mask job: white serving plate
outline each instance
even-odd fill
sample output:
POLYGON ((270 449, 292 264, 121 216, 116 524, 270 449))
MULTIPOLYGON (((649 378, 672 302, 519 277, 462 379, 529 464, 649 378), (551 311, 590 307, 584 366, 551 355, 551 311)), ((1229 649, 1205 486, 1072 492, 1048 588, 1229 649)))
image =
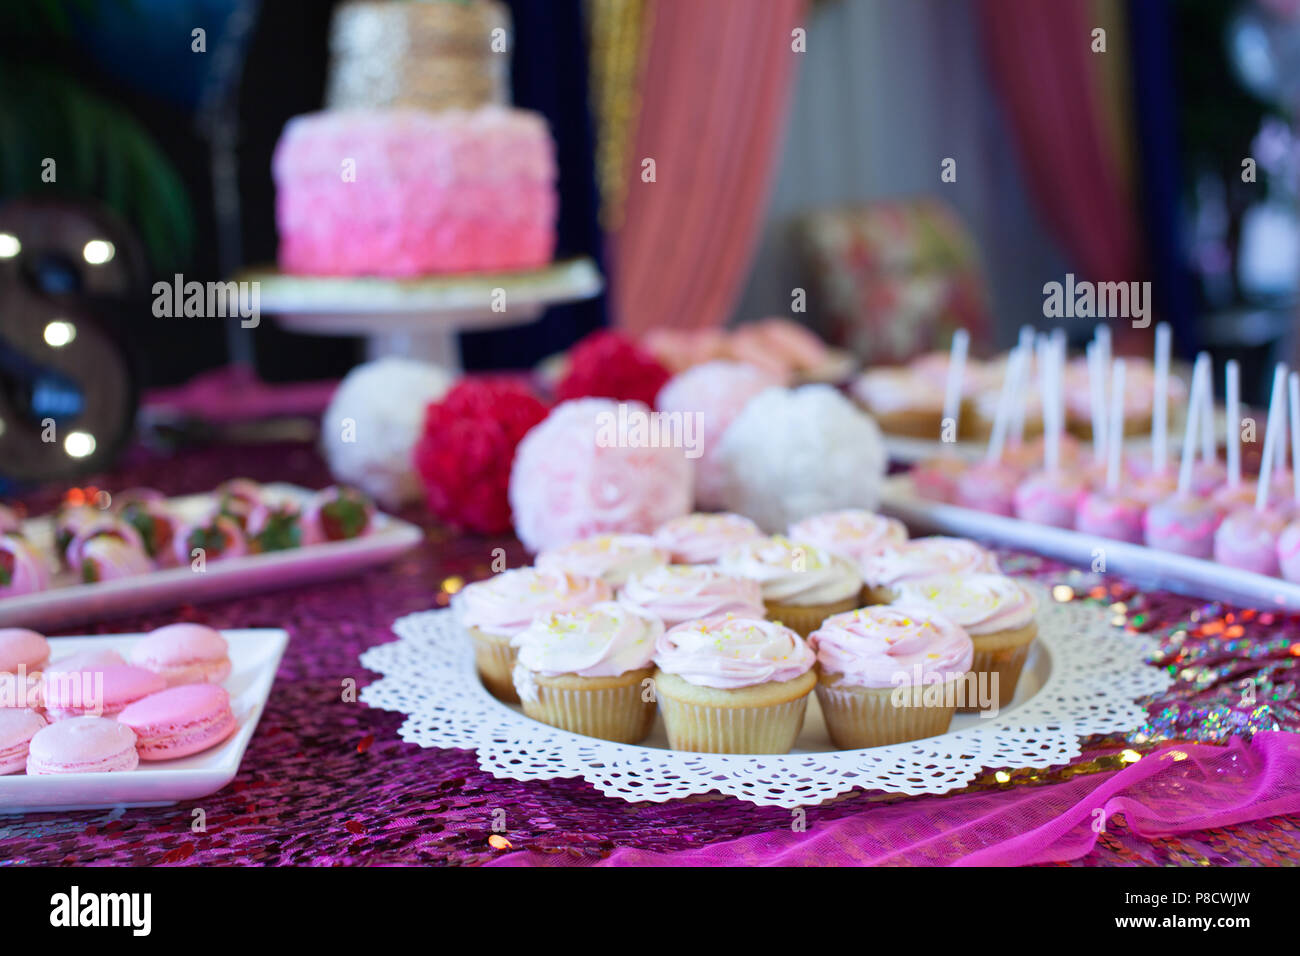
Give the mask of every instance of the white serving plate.
POLYGON ((406 714, 399 736, 420 746, 475 750, 479 767, 499 778, 526 781, 581 776, 604 794, 632 802, 661 801, 715 791, 759 804, 792 807, 813 805, 855 790, 938 795, 966 786, 986 770, 1057 766, 1078 755, 1083 736, 1133 731, 1148 717, 1139 700, 1167 688, 1171 675, 1144 662, 1157 644, 1150 635, 1130 634, 1111 625, 1111 614, 1090 602, 1055 600, 1047 586, 1026 581, 1038 604, 1038 637, 1011 706, 993 715, 957 715, 945 734, 861 750, 836 750, 832 746, 814 696, 810 698, 803 729, 791 753, 726 755, 671 751, 660 723, 642 744, 621 744, 580 735, 540 723, 492 697, 477 678, 472 645, 451 611, 422 612, 401 618, 393 626, 399 640, 370 648, 360 656, 362 665, 385 676, 362 690, 361 700, 369 705, 406 714))
MULTIPOLYGON (((93 584, 80 583, 67 571, 57 573, 47 591, 0 599, 0 627, 19 626, 49 631, 82 622, 186 603, 198 603, 349 575, 363 568, 384 564, 416 545, 423 537, 419 527, 385 514, 377 513, 371 531, 363 537, 262 554, 209 562, 201 574, 186 567, 160 570, 129 578, 93 584)), ((48 515, 24 522, 23 533, 46 552, 53 555, 53 527, 48 515)), ((182 519, 197 518, 212 499, 206 494, 169 499, 167 503, 182 519)), ((304 504, 314 492, 298 486, 273 482, 262 487, 272 499, 294 499, 304 504)))
POLYGON ((910 476, 900 475, 887 479, 882 492, 880 510, 902 520, 912 528, 975 538, 1030 550, 1091 570, 1097 561, 1104 559, 1104 571, 1122 576, 1145 588, 1165 590, 1262 609, 1276 608, 1300 612, 1300 586, 1277 578, 1229 567, 1210 560, 1195 558, 1134 544, 923 499, 915 493, 910 476))
MULTIPOLYGON (((281 657, 288 643, 288 632, 278 629, 245 629, 222 631, 229 644, 232 672, 224 684, 231 696, 233 711, 239 725, 235 734, 219 746, 205 752, 170 761, 142 762, 135 771, 123 772, 28 776, 24 774, 0 775, 0 814, 42 811, 165 805, 209 795, 223 788, 234 778, 270 693, 281 657)), ((50 638, 53 661, 79 651, 116 649, 126 657, 132 644, 143 634, 50 638)))

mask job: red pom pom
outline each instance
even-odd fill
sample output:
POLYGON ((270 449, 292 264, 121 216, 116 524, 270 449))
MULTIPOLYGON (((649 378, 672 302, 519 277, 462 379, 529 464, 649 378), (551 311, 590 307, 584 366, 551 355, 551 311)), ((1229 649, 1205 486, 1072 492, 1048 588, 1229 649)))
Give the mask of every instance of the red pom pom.
POLYGON ((570 354, 568 371, 556 388, 557 400, 562 401, 584 397, 603 397, 626 401, 640 401, 653 408, 656 396, 671 374, 651 353, 621 334, 609 331, 600 331, 590 335, 573 348, 570 354))
POLYGON ((414 450, 414 462, 424 483, 430 508, 440 518, 459 529, 486 534, 504 533, 512 526, 507 490, 516 446, 526 432, 546 417, 548 408, 524 385, 512 379, 462 378, 441 400, 428 405, 422 436, 414 450))

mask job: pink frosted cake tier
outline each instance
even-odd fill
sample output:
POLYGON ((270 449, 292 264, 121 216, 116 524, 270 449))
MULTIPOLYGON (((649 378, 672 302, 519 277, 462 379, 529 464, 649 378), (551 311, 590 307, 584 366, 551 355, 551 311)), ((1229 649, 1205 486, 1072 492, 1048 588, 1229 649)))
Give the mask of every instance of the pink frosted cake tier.
POLYGON ((545 122, 539 114, 491 105, 471 112, 455 110, 434 113, 405 109, 381 111, 326 111, 294 117, 284 128, 274 155, 280 266, 287 272, 314 275, 375 275, 405 277, 450 273, 510 271, 545 266, 554 254, 557 207, 555 149, 545 122))

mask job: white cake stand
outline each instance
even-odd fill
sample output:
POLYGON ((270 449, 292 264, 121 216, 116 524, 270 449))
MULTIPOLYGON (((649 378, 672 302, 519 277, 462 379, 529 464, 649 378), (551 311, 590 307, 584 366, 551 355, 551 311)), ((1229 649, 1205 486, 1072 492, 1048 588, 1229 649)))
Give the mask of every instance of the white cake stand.
POLYGON ((327 336, 365 336, 368 358, 398 355, 433 362, 452 371, 460 371, 458 332, 519 326, 536 320, 547 306, 593 298, 604 289, 604 281, 591 259, 583 257, 559 261, 541 269, 509 273, 455 275, 405 279, 289 275, 273 269, 247 270, 233 277, 238 281, 259 282, 261 310, 277 315, 278 324, 292 331, 327 336))

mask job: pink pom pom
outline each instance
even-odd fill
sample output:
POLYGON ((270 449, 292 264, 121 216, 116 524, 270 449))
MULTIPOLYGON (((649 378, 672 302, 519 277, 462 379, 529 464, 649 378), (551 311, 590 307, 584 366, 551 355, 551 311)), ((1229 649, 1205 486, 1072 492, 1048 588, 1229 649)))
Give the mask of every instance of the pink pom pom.
POLYGON ((656 403, 660 411, 688 414, 698 413, 701 417, 703 442, 701 456, 696 460, 695 479, 695 495, 697 508, 714 510, 723 508, 723 477, 717 455, 723 433, 751 399, 767 388, 785 385, 780 376, 769 370, 741 362, 713 361, 688 369, 669 380, 659 393, 656 403))
POLYGON ((668 519, 690 512, 693 467, 681 447, 647 447, 631 429, 625 435, 619 428, 620 420, 646 420, 650 409, 638 402, 619 403, 609 399, 583 399, 561 403, 519 443, 510 477, 509 494, 517 534, 527 548, 535 552, 603 532, 651 533, 668 519))

